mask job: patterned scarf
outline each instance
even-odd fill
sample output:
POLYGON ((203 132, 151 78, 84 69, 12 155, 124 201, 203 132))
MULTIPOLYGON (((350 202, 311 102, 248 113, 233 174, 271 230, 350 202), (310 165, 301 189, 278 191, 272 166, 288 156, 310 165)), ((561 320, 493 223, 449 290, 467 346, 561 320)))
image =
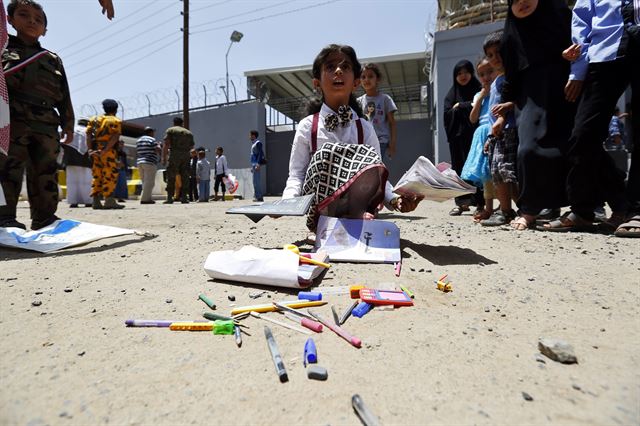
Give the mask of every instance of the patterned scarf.
POLYGON ((352 111, 349 105, 343 105, 338 108, 338 114, 331 113, 326 116, 324 122, 324 127, 329 131, 334 131, 339 124, 343 127, 347 126, 352 119, 353 115, 352 111))
POLYGON ((367 171, 372 169, 379 174, 375 181, 380 183, 378 188, 373 189, 374 196, 368 200, 368 206, 362 206, 364 210, 374 213, 376 208, 384 198, 384 190, 388 172, 374 148, 368 145, 335 143, 323 143, 321 148, 313 154, 307 170, 303 187, 303 195, 315 194, 307 219, 307 226, 311 231, 315 231, 320 213, 328 208, 330 204, 346 195, 348 190, 350 194, 363 188, 353 184, 367 171))

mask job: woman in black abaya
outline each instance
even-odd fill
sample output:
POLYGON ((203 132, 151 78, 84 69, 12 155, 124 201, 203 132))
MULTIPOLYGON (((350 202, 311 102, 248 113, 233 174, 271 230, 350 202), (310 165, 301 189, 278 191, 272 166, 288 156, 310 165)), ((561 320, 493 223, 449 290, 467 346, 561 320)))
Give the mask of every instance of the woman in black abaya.
MULTIPOLYGON (((455 66, 453 71, 454 83, 445 98, 444 105, 444 124, 450 151, 452 168, 460 175, 470 149, 474 130, 476 126, 470 122, 469 117, 472 107, 473 96, 481 90, 481 85, 474 75, 474 66, 467 60, 461 60, 455 66)), ((469 206, 473 204, 479 207, 483 204, 483 198, 481 193, 479 196, 468 195, 455 198, 456 206, 449 213, 453 216, 459 215, 464 211, 469 210, 469 206)))
POLYGON ((523 230, 533 226, 537 216, 542 209, 557 209, 567 205, 565 185, 568 168, 564 155, 574 122, 575 105, 565 99, 564 89, 570 72, 570 63, 562 57, 563 50, 571 46, 571 13, 564 0, 510 0, 501 48, 501 54, 505 70, 505 84, 502 95, 504 102, 514 101, 520 111, 517 120, 519 143, 517 157, 517 175, 520 192, 517 204, 521 215, 510 224, 514 229, 523 230))

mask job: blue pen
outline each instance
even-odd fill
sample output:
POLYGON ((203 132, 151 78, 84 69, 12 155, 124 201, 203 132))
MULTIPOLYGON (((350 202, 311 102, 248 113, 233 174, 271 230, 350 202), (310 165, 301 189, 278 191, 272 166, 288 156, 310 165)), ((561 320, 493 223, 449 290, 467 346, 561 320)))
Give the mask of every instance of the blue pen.
POLYGON ((317 363, 317 353, 315 344, 312 338, 308 338, 305 343, 304 350, 304 357, 303 361, 305 368, 308 363, 317 363))

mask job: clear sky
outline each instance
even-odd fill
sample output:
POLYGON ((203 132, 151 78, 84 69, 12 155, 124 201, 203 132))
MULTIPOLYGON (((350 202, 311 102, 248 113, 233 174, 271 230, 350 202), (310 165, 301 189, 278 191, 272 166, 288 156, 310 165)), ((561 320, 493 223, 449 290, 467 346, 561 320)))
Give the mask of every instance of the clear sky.
MULTIPOLYGON (((231 32, 236 29, 244 34, 242 40, 232 46, 229 55, 229 75, 236 87, 238 100, 247 98, 244 72, 249 71, 310 64, 321 48, 330 43, 351 44, 360 58, 426 51, 426 34, 436 16, 437 0, 290 0, 286 1, 212 0, 191 0, 190 5, 190 107, 203 106, 205 90, 208 104, 224 102, 225 58, 231 32)), ((92 115, 102 99, 108 97, 119 100, 123 104, 125 120, 147 114, 150 100, 152 113, 182 109, 182 2, 178 0, 114 0, 117 15, 111 22, 101 15, 98 0, 40 0, 48 16, 48 34, 41 39, 43 46, 59 54, 64 62, 77 115, 92 115)), ((230 99, 235 98, 231 88, 230 99)))

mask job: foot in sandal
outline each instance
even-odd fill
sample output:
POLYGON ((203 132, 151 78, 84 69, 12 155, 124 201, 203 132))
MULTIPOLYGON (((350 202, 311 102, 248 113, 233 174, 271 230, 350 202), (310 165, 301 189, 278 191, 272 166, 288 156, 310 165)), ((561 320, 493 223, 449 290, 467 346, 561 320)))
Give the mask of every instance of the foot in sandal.
POLYGON ((522 214, 510 222, 510 227, 518 231, 523 231, 529 229, 534 229, 536 221, 536 216, 532 215, 522 214))
POLYGON ((640 238, 640 213, 632 216, 625 222, 619 225, 614 233, 615 237, 632 238, 640 238))

